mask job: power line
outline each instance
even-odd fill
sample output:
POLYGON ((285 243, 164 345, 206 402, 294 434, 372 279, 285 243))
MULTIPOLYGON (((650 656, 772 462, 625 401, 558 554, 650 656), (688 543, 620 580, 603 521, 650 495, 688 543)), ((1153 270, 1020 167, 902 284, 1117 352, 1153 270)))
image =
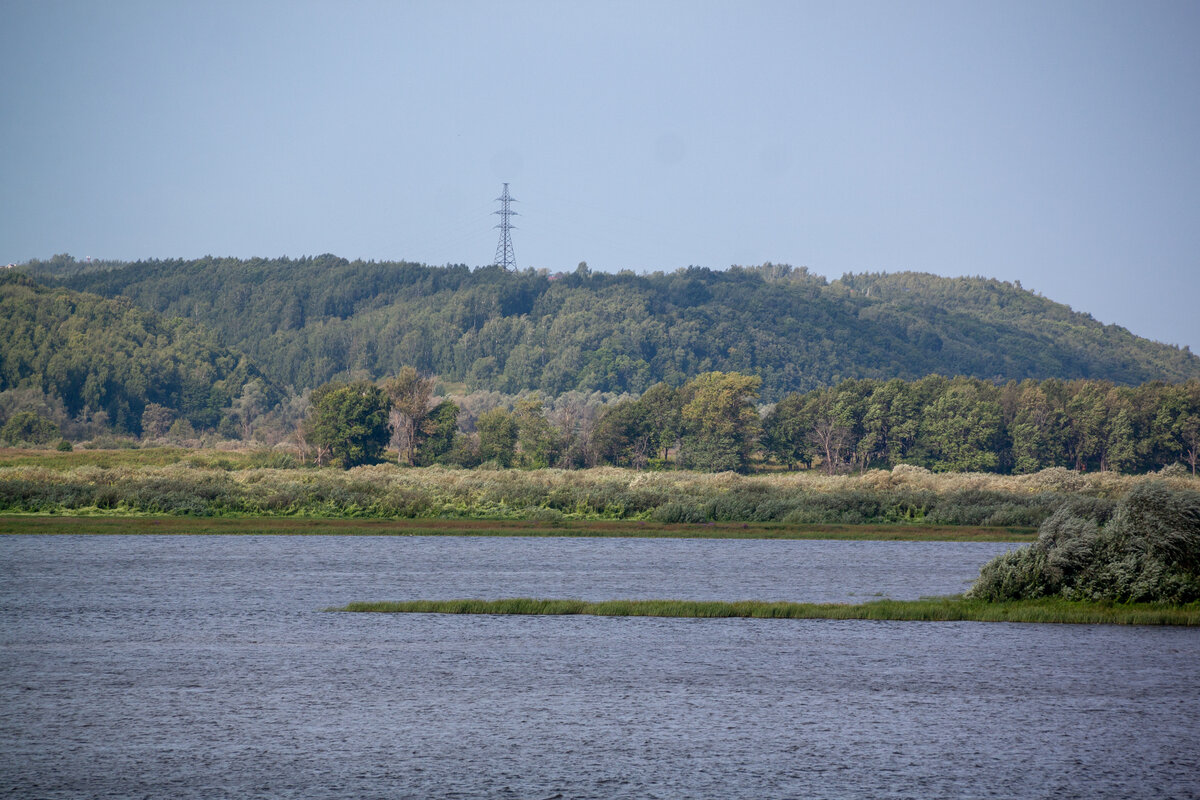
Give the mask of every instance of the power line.
POLYGON ((501 266, 506 270, 512 271, 516 270, 515 259, 510 232, 513 227, 509 221, 510 216, 517 215, 517 212, 510 210, 510 204, 516 200, 509 195, 508 183, 504 183, 502 196, 496 199, 501 202, 501 209, 492 213, 501 215, 501 223, 495 227, 502 231, 497 246, 494 264, 501 266))

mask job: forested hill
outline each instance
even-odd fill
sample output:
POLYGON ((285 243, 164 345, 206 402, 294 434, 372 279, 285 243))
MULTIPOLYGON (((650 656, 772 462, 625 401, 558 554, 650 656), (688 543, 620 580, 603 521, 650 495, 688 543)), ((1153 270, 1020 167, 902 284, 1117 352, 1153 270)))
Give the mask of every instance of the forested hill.
POLYGON ((142 416, 149 403, 167 407, 196 428, 213 428, 250 381, 258 380, 264 403, 278 401, 278 393, 245 358, 216 342, 214 336, 189 320, 163 318, 124 299, 109 299, 86 293, 37 285, 26 276, 0 273, 0 390, 33 389, 62 403, 61 414, 83 425, 137 432, 142 429, 142 416))
POLYGON ((197 319, 216 332, 222 344, 245 352, 277 383, 312 387, 352 369, 376 377, 396 373, 404 365, 477 387, 513 392, 534 388, 552 396, 570 389, 640 392, 659 380, 677 384, 707 370, 733 371, 761 376, 765 401, 853 377, 914 379, 932 373, 994 379, 1094 377, 1126 384, 1200 377, 1200 358, 1186 350, 1149 341, 1007 283, 981 278, 948 279, 924 274, 854 275, 830 282, 805 270, 776 265, 719 271, 697 268, 645 275, 592 273, 584 265, 566 275, 406 263, 350 261, 326 254, 315 258, 162 260, 82 265, 66 256, 25 265, 38 279, 112 297, 120 295, 161 314, 197 319))

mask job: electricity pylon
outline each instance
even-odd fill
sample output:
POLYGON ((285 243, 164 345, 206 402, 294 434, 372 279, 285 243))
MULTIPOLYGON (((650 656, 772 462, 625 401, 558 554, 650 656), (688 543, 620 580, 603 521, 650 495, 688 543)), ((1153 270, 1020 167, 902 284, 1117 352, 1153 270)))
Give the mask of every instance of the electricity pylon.
POLYGON ((501 266, 506 270, 515 271, 515 257, 510 232, 513 227, 510 223, 509 218, 518 214, 510 208, 510 204, 517 201, 510 196, 508 189, 509 183, 504 183, 502 196, 496 199, 501 202, 501 209, 493 213, 501 215, 501 223, 495 227, 501 230, 500 236, 496 251, 494 263, 501 266))

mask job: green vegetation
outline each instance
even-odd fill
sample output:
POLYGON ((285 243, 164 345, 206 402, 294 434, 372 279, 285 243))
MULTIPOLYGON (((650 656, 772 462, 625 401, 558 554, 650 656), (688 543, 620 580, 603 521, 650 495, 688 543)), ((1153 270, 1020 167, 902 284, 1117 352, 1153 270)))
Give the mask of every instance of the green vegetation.
POLYGON ((356 602, 329 611, 358 612, 524 615, 567 615, 782 619, 842 619, 920 621, 957 621, 1200 626, 1200 604, 1181 606, 1143 603, 1122 604, 1044 599, 1007 602, 988 602, 957 597, 946 597, 906 601, 882 600, 854 605, 747 601, 735 602, 672 600, 618 600, 595 602, 567 599, 510 598, 494 600, 462 599, 438 601, 420 600, 397 602, 356 602))
POLYGON ((152 262, 77 270, 67 258, 29 264, 30 271, 195 318, 216 332, 131 305, 131 301, 39 286, 20 273, 0 276, 0 442, 48 446, 61 439, 110 447, 146 441, 214 444, 217 438, 275 443, 291 439, 301 458, 347 466, 379 460, 388 445, 400 464, 579 468, 600 465, 748 472, 770 461, 789 468, 816 465, 831 473, 910 464, 938 471, 1032 473, 1049 467, 1141 473, 1200 458, 1200 357, 1144 342, 1002 283, 917 276, 848 276, 830 285, 804 272, 776 266, 644 276, 575 274, 555 280, 541 274, 397 264, 355 264, 325 257, 294 262, 152 262), (1035 331, 1027 364, 1016 345, 992 327, 977 345, 949 345, 944 337, 982 329, 936 311, 949 305, 989 322, 1035 331), (938 354, 924 369, 986 377, 913 376, 922 359, 892 337, 915 336, 938 354), (1072 336, 1070 360, 1055 360, 1055 331, 1072 336), (984 343, 992 349, 985 370, 963 354, 984 343), (274 283, 279 296, 260 307, 244 303, 274 283), (950 327, 931 339, 911 332, 931 320, 950 327), (1123 386, 1134 374, 1137 363, 1143 378, 1191 379, 1123 386), (261 371, 228 346, 247 348, 264 364, 261 371), (291 335, 320 337, 315 351, 292 340, 291 335), (447 385, 476 388, 472 395, 445 396, 447 385), (289 298, 294 323, 277 316, 280 303, 289 298), (812 341, 803 335, 815 318, 824 322, 812 341), (1107 367, 1089 362, 1082 353, 1115 360, 1107 367), (1087 373, 1088 379, 1019 377, 1087 373), (321 302, 296 292, 321 286, 321 302), (334 273, 366 283, 327 283, 334 273), (499 395, 490 388, 544 394, 499 395))
POLYGON ((479 459, 503 468, 511 467, 516 456, 516 448, 519 435, 519 423, 515 416, 505 409, 496 408, 480 415, 476 422, 479 440, 478 445, 479 459))
POLYGON ((30 411, 22 411, 10 417, 0 430, 0 441, 10 445, 27 444, 37 445, 46 444, 60 437, 61 433, 59 427, 53 422, 30 411))
MULTIPOLYGON (((706 372, 676 388, 658 383, 640 397, 621 399, 602 408, 589 420, 566 414, 553 423, 537 395, 517 398, 514 410, 495 406, 474 418, 474 433, 457 431, 458 407, 444 400, 433 415, 432 379, 421 379, 407 366, 408 379, 394 378, 384 383, 392 403, 392 434, 401 463, 475 466, 484 463, 505 468, 583 467, 605 462, 621 466, 747 472, 764 464, 755 459, 760 453, 786 467, 819 464, 827 474, 906 464, 946 472, 1033 472, 1052 467, 1142 472, 1187 460, 1194 474, 1200 451, 1200 380, 1174 386, 1158 383, 1122 389, 1092 381, 1029 381, 998 386, 974 379, 931 376, 916 382, 860 380, 785 398, 761 418, 755 406, 759 378, 732 373, 706 372), (395 387, 415 382, 424 388, 413 398, 395 387)), ((378 397, 378 401, 343 409, 323 437, 312 436, 312 423, 327 412, 318 407, 310 415, 307 442, 342 447, 355 427, 373 430, 381 448, 389 433, 379 425, 385 415, 383 392, 359 381, 357 395, 378 397)), ((320 386, 312 397, 326 403, 327 392, 343 392, 342 383, 320 386)), ((324 451, 318 446, 312 451, 318 464, 324 451)))
POLYGON ((24 266, 37 278, 109 297, 123 296, 146 309, 203 323, 226 346, 247 353, 277 386, 314 387, 359 369, 372 381, 396 374, 406 365, 475 390, 536 391, 549 398, 570 390, 641 393, 659 381, 677 386, 694 376, 713 371, 758 376, 766 401, 838 383, 844 377, 915 380, 927 374, 964 375, 989 380, 1097 377, 1120 384, 1200 379, 1200 358, 1179 348, 1153 343, 1007 283, 979 278, 951 279, 913 273, 852 275, 830 282, 803 269, 774 264, 718 271, 695 267, 650 275, 591 273, 585 266, 565 275, 460 266, 434 267, 402 262, 361 262, 325 255, 313 258, 158 260, 83 267, 66 255, 24 266))
POLYGON ((170 416, 200 428, 216 429, 224 417, 232 417, 234 404, 246 385, 258 380, 264 404, 274 404, 279 396, 245 358, 217 344, 213 336, 193 323, 178 319, 165 319, 122 298, 109 299, 59 288, 52 289, 37 285, 27 277, 9 272, 0 276, 0 393, 26 392, 8 422, 27 412, 43 418, 38 430, 25 420, 20 431, 5 430, 3 435, 8 442, 31 431, 30 443, 57 440, 59 433, 49 433, 51 424, 75 440, 113 430, 136 434, 142 431, 146 409, 170 409, 170 416))
MULTIPOLYGON (((214 326, 216 333, 113 299, 39 286, 17 273, 0 278, 0 441, 45 446, 62 439, 110 448, 147 442, 214 445, 220 439, 275 444, 289 439, 301 459, 347 466, 381 460, 388 446, 399 464, 582 468, 604 463, 635 467, 748 472, 768 464, 818 466, 830 473, 909 464, 937 471, 1031 473, 1051 467, 1141 473, 1184 462, 1196 473, 1200 445, 1200 358, 1171 348, 1122 350, 1119 370, 1054 361, 1054 330, 1066 331, 1100 355, 1135 339, 1003 284, 912 276, 849 276, 833 284, 783 267, 684 271, 670 276, 592 275, 585 270, 552 281, 540 274, 402 265, 355 265, 326 257, 295 262, 152 262, 77 270, 68 259, 28 265, 32 271, 111 293, 122 289, 155 309, 192 316, 214 326), (841 374, 908 375, 914 367, 897 341, 875 352, 886 364, 850 346, 882 344, 873 321, 889 319, 888 336, 906 329, 892 312, 950 323, 929 305, 958 304, 981 318, 1036 330, 1037 362, 1016 368, 1012 348, 991 356, 984 379, 930 375, 914 380, 874 377, 833 381, 841 374), (246 308, 245 274, 277 284, 281 299, 291 296, 303 325, 281 328, 270 303, 246 308), (1192 378, 1182 383, 1123 386, 1132 363, 1146 365, 1146 377, 1192 378), (325 288, 320 310, 294 294, 307 280, 325 288), (1017 375, 1082 373, 1116 378, 1018 380, 1017 375), (805 340, 811 312, 836 342, 805 340), (252 348, 266 373, 225 346, 252 348), (320 336, 319 351, 308 351, 288 336, 320 336), (515 391, 536 387, 545 394, 499 395, 486 387, 515 391), (326 284, 339 271, 366 284, 326 284), (281 370, 278 358, 316 359, 281 370), (480 391, 446 396, 449 385, 480 391), (818 348, 803 360, 794 348, 818 348), (211 272, 229 279, 199 281, 211 272)), ((980 373, 944 342, 939 352, 959 355, 928 369, 980 373)), ((987 345, 1004 339, 992 330, 987 345)))
MULTIPOLYGON (((650 472, 606 467, 576 471, 425 468, 380 464, 346 470, 301 468, 293 454, 277 450, 231 452, 169 448, 99 452, 80 448, 71 452, 0 450, 0 513, 90 513, 403 519, 498 519, 555 522, 575 520, 626 520, 700 526, 710 522, 775 523, 794 526, 875 524, 880 525, 955 526, 1034 529, 1067 502, 1095 514, 1111 513, 1120 497, 1149 478, 1107 473, 1081 474, 1058 468, 1028 475, 940 474, 905 466, 853 475, 825 475, 815 472, 782 472, 753 475, 675 471, 650 472)), ((1182 475, 1162 479, 1178 489, 1194 485, 1185 469, 1182 475)))
POLYGON ((305 439, 312 444, 316 455, 316 462, 319 467, 327 456, 334 463, 345 468, 380 461, 390 437, 389 416, 391 401, 382 389, 367 381, 360 381, 350 384, 328 383, 319 388, 312 394, 312 410, 305 424, 305 439))
POLYGON ((626 520, 554 520, 389 519, 272 517, 194 517, 89 513, 86 517, 54 514, 0 515, 0 535, 314 535, 369 536, 470 536, 572 538, 651 538, 988 542, 1031 542, 1033 530, 952 526, 872 525, 838 526, 800 526, 771 523, 710 523, 702 525, 674 524, 626 520))
POLYGON ((969 596, 982 600, 1000 601, 1058 597, 1068 599, 1181 603, 1200 601, 1200 492, 1170 488, 1164 483, 1150 482, 1136 486, 1111 510, 1067 503, 1042 524, 1037 541, 1030 547, 1008 552, 985 565, 969 596))
POLYGON ((184 462, 191 467, 222 469, 247 469, 266 466, 272 461, 277 467, 282 459, 296 466, 296 460, 289 453, 267 450, 230 450, 198 449, 164 446, 156 447, 109 449, 93 449, 83 448, 61 451, 25 449, 0 448, 0 467, 34 466, 57 471, 88 467, 148 467, 165 466, 184 462))
POLYGON ((854 380, 803 394, 788 395, 765 416, 762 446, 779 463, 790 465, 819 463, 828 472, 907 463, 939 471, 1029 473, 1055 466, 1083 471, 1149 472, 1182 461, 1189 464, 1193 475, 1200 453, 1200 380, 1174 385, 1155 382, 1136 387, 1119 387, 1099 380, 1029 380, 998 385, 974 379, 930 376, 914 382, 854 380))

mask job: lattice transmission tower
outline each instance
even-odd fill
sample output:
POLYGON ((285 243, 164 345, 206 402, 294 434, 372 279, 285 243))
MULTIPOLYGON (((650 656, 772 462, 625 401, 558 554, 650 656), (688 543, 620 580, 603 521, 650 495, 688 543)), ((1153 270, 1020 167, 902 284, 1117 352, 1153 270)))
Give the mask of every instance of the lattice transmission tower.
POLYGON ((495 227, 500 229, 501 233, 497 246, 494 263, 501 266, 506 270, 515 270, 515 259, 511 236, 511 230, 515 227, 510 224, 510 217, 519 215, 510 208, 510 204, 517 201, 509 195, 508 183, 503 183, 503 194, 497 200, 501 202, 501 209, 492 213, 500 215, 502 221, 495 227))

